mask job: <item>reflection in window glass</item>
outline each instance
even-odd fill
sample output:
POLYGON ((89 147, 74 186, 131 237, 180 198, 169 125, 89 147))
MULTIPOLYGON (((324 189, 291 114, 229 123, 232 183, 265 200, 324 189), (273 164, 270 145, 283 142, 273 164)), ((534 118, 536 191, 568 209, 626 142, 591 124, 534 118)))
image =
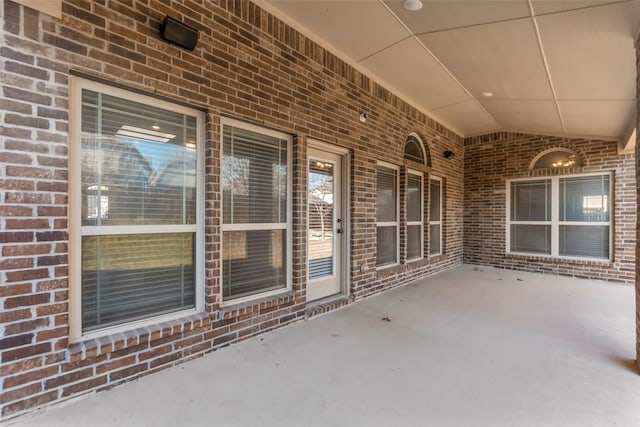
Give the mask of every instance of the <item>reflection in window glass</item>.
POLYGON ((196 223, 196 145, 201 116, 195 111, 176 107, 176 111, 159 107, 146 97, 134 95, 128 99, 89 89, 96 86, 82 83, 81 137, 77 147, 81 151, 79 173, 81 204, 82 261, 81 266, 82 300, 82 331, 84 332, 196 307, 196 243, 199 229, 196 223), (147 226, 143 230, 133 226, 147 226))

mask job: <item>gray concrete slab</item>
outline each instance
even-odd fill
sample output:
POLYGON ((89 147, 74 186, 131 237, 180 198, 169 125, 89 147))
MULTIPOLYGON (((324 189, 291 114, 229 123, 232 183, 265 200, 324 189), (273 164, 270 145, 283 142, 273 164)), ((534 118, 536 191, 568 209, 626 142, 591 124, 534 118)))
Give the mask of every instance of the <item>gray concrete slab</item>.
POLYGON ((318 318, 296 324, 213 353, 205 357, 76 402, 19 420, 16 426, 434 426, 581 426, 640 427, 640 377, 632 366, 635 355, 634 287, 600 282, 468 266, 462 266, 388 292, 318 318))

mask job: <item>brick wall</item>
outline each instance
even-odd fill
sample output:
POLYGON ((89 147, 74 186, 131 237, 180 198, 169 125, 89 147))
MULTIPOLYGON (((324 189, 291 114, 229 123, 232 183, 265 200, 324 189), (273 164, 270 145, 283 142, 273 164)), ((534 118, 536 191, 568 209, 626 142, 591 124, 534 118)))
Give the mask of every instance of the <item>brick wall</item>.
POLYGON ((1 254, 0 269, 2 418, 12 417, 42 405, 111 386, 199 356, 220 347, 304 318, 305 314, 326 311, 462 262, 462 183, 463 140, 330 53, 249 2, 241 1, 173 0, 170 8, 165 1, 64 1, 60 20, 5 0, 0 7, 1 130, 0 139, 1 254), (206 312, 190 317, 69 345, 68 220, 68 79, 71 72, 79 72, 207 109, 206 131, 205 239, 206 243, 206 312), (219 147, 221 114, 275 128, 294 135, 293 291, 283 295, 225 308, 220 307, 220 192, 219 147), (444 255, 427 259, 383 271, 375 271, 375 176, 377 159, 405 166, 402 154, 405 138, 412 132, 420 134, 430 150, 431 170, 444 181, 444 255), (351 286, 349 299, 309 311, 305 299, 306 277, 306 138, 313 138, 351 150, 351 286), (158 25, 166 13, 200 30, 200 40, 194 53, 174 47, 159 39, 158 25), (459 154, 448 160, 442 157, 444 149, 459 154), (357 120, 361 111, 370 116, 366 124, 357 120))
POLYGON ((633 154, 618 155, 616 141, 585 140, 512 133, 497 133, 465 139, 464 214, 465 237, 464 242, 464 262, 506 268, 628 283, 633 283, 635 276, 635 240, 629 236, 635 236, 636 218, 636 185, 633 154), (583 161, 583 167, 567 169, 559 173, 572 173, 614 171, 614 229, 613 262, 572 261, 506 254, 506 179, 545 175, 544 171, 530 171, 529 166, 534 157, 545 150, 558 147, 566 148, 575 152, 583 161))

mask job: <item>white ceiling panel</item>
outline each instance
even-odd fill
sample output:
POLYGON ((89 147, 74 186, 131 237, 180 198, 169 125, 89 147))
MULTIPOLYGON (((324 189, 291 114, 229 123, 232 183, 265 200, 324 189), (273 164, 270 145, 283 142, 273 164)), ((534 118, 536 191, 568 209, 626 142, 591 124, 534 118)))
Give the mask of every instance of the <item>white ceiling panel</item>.
POLYGON ((474 135, 487 133, 501 129, 500 124, 475 100, 470 100, 434 110, 431 112, 434 118, 441 121, 446 124, 454 123, 457 130, 465 135, 474 135))
POLYGON ((423 42, 475 97, 480 97, 481 92, 492 92, 495 97, 502 99, 552 99, 552 94, 539 48, 534 26, 531 19, 523 19, 429 34, 419 37, 423 42))
POLYGON ((526 0, 512 0, 508 1, 500 0, 479 1, 475 0, 431 1, 423 1, 424 5, 421 10, 414 12, 407 11, 403 6, 403 0, 383 0, 389 7, 411 30, 415 34, 419 34, 456 28, 526 17, 531 16, 526 0))
POLYGON ((428 55, 419 42, 411 38, 368 58, 359 63, 384 81, 391 80, 393 86, 399 94, 416 105, 420 106, 426 111, 467 100, 470 98, 463 88, 451 78, 435 59, 428 55))
POLYGON ((635 22, 636 30, 640 20, 640 2, 633 2, 538 17, 540 32, 557 96, 563 100, 598 99, 621 100, 635 98, 635 86, 636 66, 631 21, 635 22))
POLYGON ((321 39, 356 61, 390 45, 410 36, 409 32, 396 20, 392 19, 388 11, 381 3, 374 1, 296 0, 273 0, 268 3, 321 39))
POLYGON ((480 101, 492 116, 499 118, 498 120, 504 129, 516 131, 561 135, 563 131, 554 101, 538 100, 504 100, 484 99, 480 101))
POLYGON ((634 105, 635 101, 560 101, 559 103, 567 133, 572 134, 580 134, 598 136, 609 139, 616 139, 625 133, 634 110, 634 105))

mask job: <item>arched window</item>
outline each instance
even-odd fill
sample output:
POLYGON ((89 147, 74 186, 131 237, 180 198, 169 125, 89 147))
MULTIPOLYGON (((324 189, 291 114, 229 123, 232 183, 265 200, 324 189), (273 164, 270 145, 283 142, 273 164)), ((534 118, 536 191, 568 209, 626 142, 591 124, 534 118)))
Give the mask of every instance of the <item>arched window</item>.
POLYGON ((418 137, 414 135, 409 135, 406 141, 404 149, 404 159, 424 164, 424 151, 422 143, 418 137))
POLYGON ((537 155, 530 164, 530 169, 552 169, 581 167, 582 163, 579 157, 571 150, 563 148, 552 148, 554 149, 547 150, 537 155))

